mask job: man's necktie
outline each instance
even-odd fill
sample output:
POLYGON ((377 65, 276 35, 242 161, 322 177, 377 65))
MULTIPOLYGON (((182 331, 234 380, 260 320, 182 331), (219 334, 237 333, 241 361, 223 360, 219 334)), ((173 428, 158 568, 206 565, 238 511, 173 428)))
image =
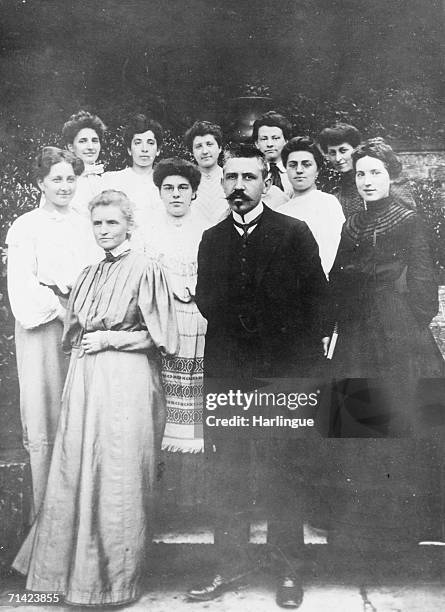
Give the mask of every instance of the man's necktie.
POLYGON ((234 225, 242 229, 243 230, 243 234, 242 238, 246 243, 248 236, 248 230, 251 228, 255 227, 258 223, 263 213, 261 212, 258 216, 248 223, 241 223, 237 221, 234 218, 233 221, 234 225))
POLYGON ((270 161, 269 166, 269 172, 271 180, 272 185, 276 186, 283 191, 285 191, 284 190, 281 179, 281 173, 276 163, 270 161))

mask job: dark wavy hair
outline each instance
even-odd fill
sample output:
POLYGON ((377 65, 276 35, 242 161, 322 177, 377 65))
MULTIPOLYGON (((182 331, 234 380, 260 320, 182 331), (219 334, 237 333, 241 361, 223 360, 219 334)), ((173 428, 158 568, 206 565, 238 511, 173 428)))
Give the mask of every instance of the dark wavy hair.
POLYGON ((160 189, 165 178, 174 175, 181 176, 188 180, 191 186, 193 192, 196 192, 201 179, 201 174, 198 168, 190 162, 180 158, 176 157, 162 160, 154 167, 153 176, 153 181, 157 188, 160 189))
POLYGON ((285 140, 290 140, 292 133, 292 127, 290 122, 282 115, 274 111, 269 111, 261 116, 255 121, 253 125, 252 142, 256 142, 258 139, 258 134, 259 128, 263 126, 276 127, 280 128, 282 130, 285 140))
POLYGON ((107 128, 101 119, 96 115, 91 114, 87 111, 82 110, 77 113, 73 114, 67 122, 63 125, 62 134, 64 141, 66 145, 73 144, 74 139, 81 129, 89 128, 95 131, 101 143, 104 135, 107 128))
POLYGON ((265 156, 254 144, 250 143, 237 143, 239 144, 234 144, 225 150, 224 155, 224 166, 228 159, 237 158, 255 158, 260 162, 263 179, 266 179, 268 175, 268 168, 265 156))
POLYGON ((193 149, 193 141, 196 136, 204 136, 208 134, 212 135, 215 139, 219 147, 223 147, 223 136, 221 128, 219 125, 212 123, 208 121, 197 121, 184 133, 184 143, 191 152, 193 149))
POLYGON ((354 148, 355 148, 361 143, 361 135, 358 129, 349 124, 343 123, 338 123, 333 126, 324 128, 319 134, 318 141, 323 152, 326 153, 329 146, 338 146, 346 142, 354 148))
POLYGON ((290 153, 297 151, 306 151, 312 154, 316 163, 318 169, 320 170, 324 162, 323 156, 318 147, 313 140, 305 136, 299 136, 291 139, 284 145, 281 154, 283 164, 286 168, 287 161, 290 153))
POLYGON ((126 147, 130 149, 132 140, 135 134, 141 134, 149 130, 153 132, 157 145, 158 149, 160 149, 164 140, 164 131, 160 123, 153 119, 148 118, 146 115, 139 113, 132 116, 124 127, 124 132, 123 136, 126 147))
POLYGON ((70 164, 73 168, 74 174, 78 177, 84 170, 84 162, 68 150, 52 146, 46 146, 39 152, 34 161, 32 168, 33 177, 36 182, 44 179, 49 173, 53 165, 64 161, 70 164))
POLYGON ((391 179, 395 179, 400 176, 403 167, 401 162, 389 144, 387 144, 383 138, 378 137, 376 138, 368 139, 359 146, 355 150, 352 154, 352 159, 354 170, 356 167, 357 161, 362 158, 367 156, 375 158, 382 161, 391 179))

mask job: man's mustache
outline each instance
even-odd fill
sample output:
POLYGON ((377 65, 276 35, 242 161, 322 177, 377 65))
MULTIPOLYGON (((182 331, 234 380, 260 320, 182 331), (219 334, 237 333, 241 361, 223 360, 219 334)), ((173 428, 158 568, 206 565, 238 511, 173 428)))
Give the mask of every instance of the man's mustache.
POLYGON ((225 198, 229 201, 232 201, 237 199, 241 199, 244 201, 248 202, 252 201, 252 197, 251 199, 244 191, 240 190, 235 190, 225 198))

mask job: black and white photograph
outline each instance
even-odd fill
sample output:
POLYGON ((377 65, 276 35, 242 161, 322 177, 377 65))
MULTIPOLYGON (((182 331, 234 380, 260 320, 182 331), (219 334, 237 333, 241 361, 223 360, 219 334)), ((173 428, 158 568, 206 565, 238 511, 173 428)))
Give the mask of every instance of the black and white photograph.
POLYGON ((149 610, 153 612, 267 612, 288 608, 308 612, 438 612, 445 609, 445 0, 100 0, 0 0, 0 608, 7 610, 149 610))

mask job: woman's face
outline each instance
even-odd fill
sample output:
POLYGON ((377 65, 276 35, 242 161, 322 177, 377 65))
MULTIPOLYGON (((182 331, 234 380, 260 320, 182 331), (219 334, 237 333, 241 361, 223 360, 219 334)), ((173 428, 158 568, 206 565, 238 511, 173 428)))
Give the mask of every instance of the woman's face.
POLYGON ((75 193, 77 177, 71 164, 65 161, 61 161, 52 165, 48 174, 43 179, 38 181, 38 185, 45 197, 47 203, 53 206, 57 209, 63 209, 67 207, 71 201, 75 193))
POLYGON ((318 166, 312 153, 307 151, 292 151, 288 157, 286 167, 287 173, 295 194, 300 195, 316 188, 315 183, 318 173, 318 166))
POLYGON ((91 216, 95 238, 99 246, 105 250, 111 250, 123 243, 128 236, 129 232, 129 223, 119 207, 115 205, 99 205, 93 209, 91 216))
POLYGON ((211 134, 207 134, 203 136, 196 136, 193 140, 193 155, 199 167, 205 170, 210 170, 215 167, 216 167, 221 149, 215 137, 211 134))
POLYGON ((189 212, 192 199, 194 193, 188 179, 179 175, 172 175, 164 178, 160 190, 160 196, 166 208, 166 213, 174 217, 181 217, 189 212))
POLYGON ((256 143, 257 148, 265 155, 267 161, 277 163, 281 158, 281 153, 286 141, 282 129, 276 126, 271 126, 263 125, 265 126, 260 126, 256 143))
POLYGON ((365 156, 357 161, 355 171, 357 189, 362 198, 367 202, 373 202, 388 197, 389 193, 391 180, 388 172, 384 164, 381 160, 369 156, 365 156))
POLYGON ((353 169, 352 154, 354 148, 349 143, 345 142, 338 145, 329 145, 327 148, 327 156, 333 165, 336 170, 343 173, 347 172, 353 169))
POLYGON ((152 167, 156 157, 159 155, 159 152, 156 138, 154 134, 151 130, 145 131, 147 132, 135 134, 132 139, 130 148, 128 150, 129 155, 131 155, 133 165, 141 168, 152 167))
POLYGON ((75 137, 72 145, 68 145, 68 149, 71 151, 87 165, 93 164, 97 161, 101 148, 100 140, 95 130, 88 128, 82 128, 75 137))

